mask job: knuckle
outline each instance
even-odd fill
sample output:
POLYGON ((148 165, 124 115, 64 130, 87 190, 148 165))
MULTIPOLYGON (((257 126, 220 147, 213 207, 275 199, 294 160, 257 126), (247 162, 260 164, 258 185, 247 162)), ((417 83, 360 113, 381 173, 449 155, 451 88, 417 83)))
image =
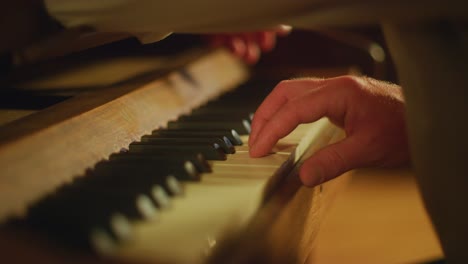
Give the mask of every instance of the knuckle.
POLYGON ((347 90, 357 91, 361 89, 362 85, 362 83, 361 78, 356 76, 350 75, 346 75, 341 77, 340 76, 339 80, 342 88, 344 88, 347 90))
POLYGON ((365 85, 363 82, 363 78, 361 77, 349 75, 339 77, 336 81, 337 81, 336 86, 336 92, 341 94, 342 98, 346 98, 352 102, 359 101, 359 100, 363 95, 363 93, 365 85))
POLYGON ((275 90, 282 91, 287 90, 291 83, 291 80, 282 80, 284 81, 280 81, 277 85, 275 89, 275 90))
POLYGON ((287 91, 289 85, 288 81, 282 80, 284 81, 279 82, 275 87, 272 92, 273 95, 278 96, 283 96, 287 91))
POLYGON ((284 80, 280 81, 277 85, 278 88, 281 88, 288 84, 290 81, 291 80, 284 80))
POLYGON ((340 80, 348 84, 356 83, 359 82, 360 77, 359 77, 352 75, 342 75, 344 76, 340 76, 339 79, 340 80))

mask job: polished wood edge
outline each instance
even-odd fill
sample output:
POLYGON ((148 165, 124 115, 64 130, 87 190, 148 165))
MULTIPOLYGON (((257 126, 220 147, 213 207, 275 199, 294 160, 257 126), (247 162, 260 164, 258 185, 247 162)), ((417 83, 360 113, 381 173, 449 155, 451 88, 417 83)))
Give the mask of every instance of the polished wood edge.
POLYGON ((168 121, 221 94, 245 80, 248 74, 244 65, 225 51, 219 50, 206 54, 182 68, 171 72, 164 76, 143 82, 129 83, 99 91, 94 94, 88 94, 64 102, 15 122, 2 129, 0 138, 9 140, 0 142, 0 222, 11 216, 23 215, 30 204, 59 186, 70 181, 100 160, 104 159, 110 154, 128 146, 132 142, 158 127, 165 126, 168 121))
MULTIPOLYGON (((24 136, 28 136, 39 131, 60 123, 64 121, 92 110, 125 95, 141 88, 144 86, 157 80, 163 80, 169 75, 174 72, 186 73, 187 65, 192 64, 204 57, 210 56, 210 51, 201 49, 195 49, 173 57, 166 64, 163 71, 159 68, 153 72, 125 80, 120 81, 107 87, 103 87, 78 94, 72 98, 60 103, 54 105, 36 113, 10 123, 0 128, 0 150, 4 145, 15 141, 24 136)), ((72 75, 72 78, 79 78, 72 75)), ((185 74, 188 78, 191 76, 185 74)))
POLYGON ((294 161, 294 167, 290 173, 280 182, 270 199, 266 201, 264 208, 265 213, 271 220, 271 225, 265 235, 268 244, 268 248, 273 252, 269 257, 279 263, 285 261, 297 263, 305 263, 311 253, 322 221, 326 212, 326 209, 330 207, 337 192, 346 185, 347 181, 346 177, 324 183, 312 188, 304 186, 300 181, 298 175, 299 168, 305 160, 319 150, 344 138, 344 132, 333 124, 325 117, 317 122, 320 130, 320 137, 315 137, 313 133, 307 133, 298 145, 295 152, 291 157, 294 161))

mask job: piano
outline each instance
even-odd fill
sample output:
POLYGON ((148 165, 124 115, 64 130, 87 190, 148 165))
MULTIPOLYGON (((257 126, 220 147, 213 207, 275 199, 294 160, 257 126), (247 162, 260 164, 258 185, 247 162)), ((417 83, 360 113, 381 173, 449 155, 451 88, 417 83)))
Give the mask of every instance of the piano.
MULTIPOLYGON (((247 144, 250 121, 255 108, 277 81, 253 74, 247 67, 224 50, 195 49, 168 56, 125 56, 86 63, 54 73, 17 82, 14 90, 5 92, 5 98, 30 98, 30 102, 52 102, 48 105, 26 110, 13 109, 7 99, 3 100, 0 131, 0 242, 3 259, 19 262, 35 261, 50 262, 75 261, 79 262, 170 263, 305 263, 310 256, 321 219, 334 195, 346 182, 345 177, 311 188, 302 187, 297 176, 297 168, 304 159, 320 148, 342 138, 343 132, 326 119, 298 127, 293 133, 281 140, 267 157, 255 159, 249 157, 247 144)), ((330 74, 350 73, 349 67, 330 74)), ((329 71, 321 71, 322 76, 330 75, 329 71)))

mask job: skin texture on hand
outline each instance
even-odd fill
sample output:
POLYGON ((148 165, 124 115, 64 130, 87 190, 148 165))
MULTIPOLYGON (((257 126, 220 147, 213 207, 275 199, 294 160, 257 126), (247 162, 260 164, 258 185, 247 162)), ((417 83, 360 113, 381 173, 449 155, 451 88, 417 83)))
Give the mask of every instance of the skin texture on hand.
POLYGON ((227 48, 236 56, 240 58, 249 64, 253 64, 258 61, 262 52, 270 52, 275 46, 277 37, 286 35, 291 31, 291 27, 282 25, 272 30, 255 32, 239 33, 235 33, 215 34, 206 36, 206 39, 209 45, 213 47, 218 47, 223 46, 227 48))
POLYGON ((252 124, 252 131, 249 142, 251 157, 260 157, 268 154, 277 141, 288 134, 301 123, 313 122, 323 117, 327 117, 335 124, 344 129, 346 137, 341 141, 321 149, 304 162, 300 170, 300 177, 303 183, 308 186, 314 186, 334 178, 351 169, 374 166, 385 167, 394 167, 408 164, 410 159, 405 120, 405 104, 400 86, 364 77, 342 76, 328 79, 301 79, 284 81, 280 82, 260 106, 256 112, 252 124))

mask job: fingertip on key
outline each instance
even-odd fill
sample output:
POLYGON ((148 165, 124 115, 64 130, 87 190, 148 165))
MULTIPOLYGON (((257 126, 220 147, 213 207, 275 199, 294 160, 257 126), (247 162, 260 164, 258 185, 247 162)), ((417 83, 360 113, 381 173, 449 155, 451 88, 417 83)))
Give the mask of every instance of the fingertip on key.
POLYGON ((254 145, 256 133, 252 132, 250 136, 249 137, 248 141, 248 145, 251 149, 253 145, 254 145))
POLYGON ((259 155, 258 146, 259 145, 254 143, 250 146, 249 153, 250 157, 255 158, 261 157, 263 155, 259 155))
POLYGON ((252 145, 249 141, 249 156, 251 157, 255 157, 255 154, 256 148, 255 144, 252 143, 252 145))
POLYGON ((256 141, 259 131, 252 123, 251 130, 251 132, 249 136, 248 143, 249 147, 252 147, 256 141))
POLYGON ((269 154, 270 154, 270 152, 271 148, 266 149, 265 146, 265 144, 261 142, 254 142, 252 146, 250 147, 249 152, 250 157, 254 158, 258 158, 263 157, 269 154))

